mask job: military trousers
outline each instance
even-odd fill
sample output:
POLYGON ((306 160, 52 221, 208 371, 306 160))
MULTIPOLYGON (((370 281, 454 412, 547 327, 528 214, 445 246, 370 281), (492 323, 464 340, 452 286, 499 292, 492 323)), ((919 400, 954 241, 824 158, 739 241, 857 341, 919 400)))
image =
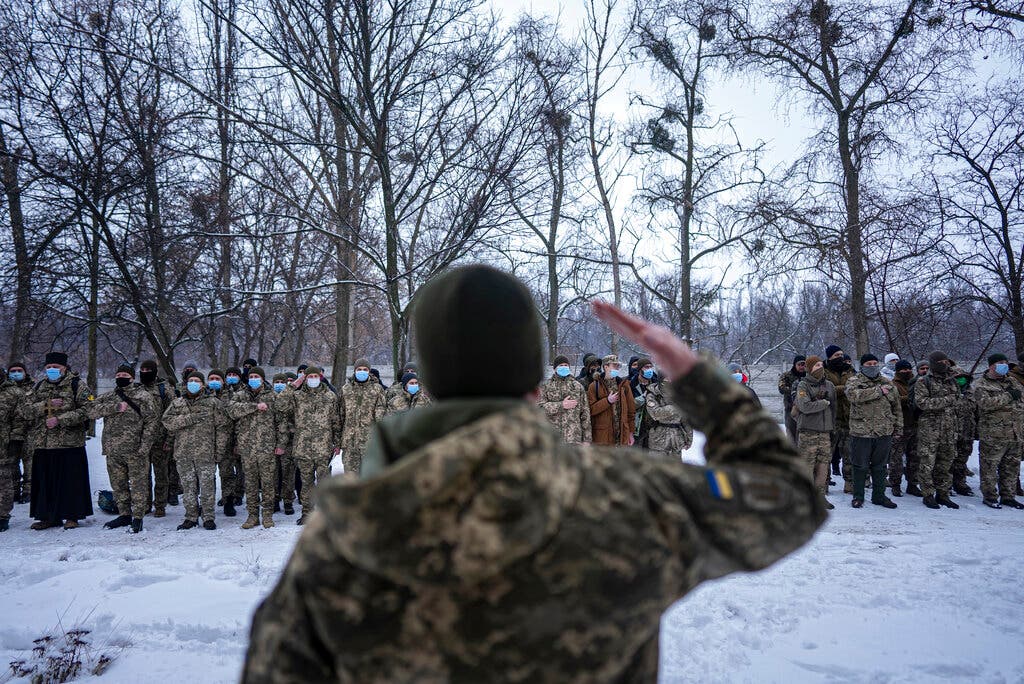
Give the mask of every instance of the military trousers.
POLYGON ((954 485, 966 485, 966 480, 967 462, 973 450, 973 440, 970 434, 966 435, 960 434, 957 439, 955 449, 956 453, 951 468, 951 477, 954 485))
POLYGON ((330 476, 329 460, 322 457, 320 458, 301 456, 296 458, 295 462, 301 478, 301 489, 299 493, 299 500, 304 514, 314 510, 313 497, 313 490, 318 482, 330 476))
POLYGON ((170 456, 171 452, 164 449, 163 443, 159 442, 151 448, 149 455, 150 465, 152 469, 152 502, 156 509, 165 509, 169 493, 169 484, 171 461, 170 456))
POLYGON ((219 459, 217 465, 221 481, 221 487, 222 497, 232 496, 241 497, 244 493, 244 474, 241 459, 232 449, 229 454, 219 459))
POLYGON ((200 506, 202 510, 202 517, 204 521, 211 521, 215 520, 216 481, 217 464, 213 461, 197 459, 180 453, 176 455, 177 467, 183 490, 183 504, 185 508, 185 519, 198 523, 200 506))
MULTIPOLYGON (((787 434, 796 446, 799 446, 800 431, 799 433, 796 420, 791 413, 791 406, 788 405, 784 407, 784 422, 787 434)), ((828 434, 826 433, 818 433, 821 434, 828 434)))
POLYGON ((905 429, 899 437, 893 439, 889 458, 888 471, 888 481, 891 487, 896 488, 900 487, 904 474, 908 484, 912 483, 917 484, 918 470, 917 441, 916 428, 905 429))
POLYGON ((346 475, 353 475, 358 476, 361 471, 361 466, 364 450, 358 450, 351 447, 346 447, 342 453, 342 461, 346 475))
POLYGON ((272 515, 276 497, 275 490, 277 483, 277 461, 273 452, 273 448, 262 450, 254 450, 242 453, 241 460, 245 476, 244 481, 247 512, 249 516, 256 516, 262 507, 263 514, 266 518, 272 515))
POLYGON ((924 416, 918 424, 919 485, 924 497, 937 493, 948 494, 952 486, 951 467, 955 457, 956 435, 944 425, 941 420, 929 420, 924 416))
POLYGON ((813 480, 818 491, 823 494, 827 491, 828 484, 829 468, 832 452, 832 440, 831 433, 807 431, 798 432, 798 446, 799 452, 804 459, 813 480))
MULTIPOLYGON (((0 519, 9 519, 13 508, 16 488, 14 479, 10 476, 13 458, 10 450, 0 451, 0 474, 4 475, 0 479, 0 519)), ((18 482, 20 486, 20 475, 18 482)))
POLYGON ((995 500, 1002 498, 1014 498, 1021 466, 1020 453, 1021 445, 1012 436, 1008 439, 981 438, 979 447, 981 489, 984 499, 995 500))
POLYGON ((6 452, 9 458, 9 471, 12 482, 15 499, 27 498, 31 493, 32 454, 31 450, 26 448, 26 443, 22 440, 14 440, 9 442, 6 452))
POLYGON ((106 453, 106 464, 115 502, 118 508, 119 515, 128 515, 133 518, 143 518, 149 508, 149 455, 136 452, 106 453))
POLYGON ((276 487, 276 497, 288 503, 295 502, 297 488, 296 483, 296 463, 291 453, 286 451, 285 454, 276 456, 278 477, 276 487))

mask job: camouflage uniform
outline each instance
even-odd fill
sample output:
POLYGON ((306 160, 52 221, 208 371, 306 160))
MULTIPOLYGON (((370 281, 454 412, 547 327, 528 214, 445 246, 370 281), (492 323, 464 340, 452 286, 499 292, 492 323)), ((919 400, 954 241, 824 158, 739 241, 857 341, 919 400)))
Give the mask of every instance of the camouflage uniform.
POLYGON ((819 493, 823 498, 828 490, 829 466, 832 454, 832 432, 835 426, 835 416, 837 408, 836 390, 830 381, 823 377, 819 381, 809 374, 797 384, 795 404, 798 412, 796 420, 799 439, 798 444, 800 453, 819 493))
POLYGON ((106 459, 107 470, 119 514, 141 520, 149 508, 149 474, 150 454, 160 430, 160 415, 156 401, 147 390, 138 385, 132 385, 120 391, 116 390, 100 395, 90 406, 90 419, 104 419, 102 438, 102 449, 106 459), (130 403, 124 412, 119 410, 121 402, 130 403))
POLYGON ((956 436, 955 455, 951 468, 953 487, 958 493, 969 494, 970 490, 966 480, 967 476, 967 463, 973 450, 973 445, 977 431, 977 408, 974 400, 972 386, 969 384, 960 390, 960 397, 956 407, 957 427, 956 436))
POLYGON ((291 450, 302 480, 299 498, 304 515, 312 512, 314 506, 312 495, 314 485, 330 476, 329 464, 334 448, 340 444, 341 427, 339 418, 338 397, 323 384, 313 390, 304 384, 298 388, 281 393, 276 400, 281 404, 280 415, 286 419, 278 424, 279 435, 287 432, 289 423, 292 427, 291 450))
POLYGON ((921 412, 918 423, 919 486, 924 496, 935 494, 948 495, 952 485, 951 467, 955 454, 957 427, 956 407, 961 393, 950 375, 937 376, 930 369, 928 375, 917 380, 914 385, 914 399, 921 412))
POLYGON ((421 408, 433 403, 433 399, 423 391, 422 387, 416 394, 411 394, 403 388, 399 382, 399 392, 392 392, 390 388, 385 394, 386 408, 386 415, 417 408, 421 408))
POLYGON ((978 430, 980 441, 979 449, 982 496, 987 500, 1010 499, 1015 497, 1020 468, 1019 452, 1024 444, 1024 387, 1014 378, 1008 376, 994 379, 986 374, 975 383, 974 394, 979 411, 978 430), (1016 390, 1016 399, 1011 390, 1016 390))
POLYGON ((798 443, 799 436, 798 431, 797 421, 792 414, 792 409, 794 401, 794 394, 802 377, 791 368, 779 376, 778 383, 778 391, 783 398, 784 406, 784 423, 788 434, 795 444, 798 443))
POLYGON ((639 446, 665 455, 671 458, 681 458, 681 452, 693 444, 693 430, 687 423, 685 417, 671 398, 671 384, 662 381, 652 382, 646 385, 640 383, 644 398, 642 404, 638 403, 637 414, 644 440, 639 446))
POLYGON ((226 410, 235 392, 229 389, 223 388, 217 391, 207 390, 208 395, 220 402, 227 424, 226 429, 218 431, 217 456, 217 469, 220 476, 221 486, 221 496, 226 503, 228 496, 241 498, 244 492, 243 488, 241 459, 236 452, 236 441, 233 423, 227 415, 226 410))
MULTIPOLYGON (((242 682, 249 684, 268 682, 561 682, 656 681, 661 614, 703 580, 766 567, 805 543, 825 518, 824 509, 789 439, 766 413, 756 409, 748 392, 704 361, 674 387, 681 408, 705 434, 708 467, 689 465, 636 450, 565 444, 540 411, 519 400, 444 400, 423 410, 390 416, 376 429, 413 448, 386 455, 399 464, 362 480, 336 479, 320 494, 321 509, 312 517, 275 589, 255 613, 242 682)), ((370 467, 379 448, 376 436, 366 455, 370 467)))
POLYGON ((826 362, 825 376, 834 386, 836 393, 835 429, 832 434, 832 459, 833 471, 841 463, 841 472, 846 483, 844 489, 847 493, 852 493, 852 468, 849 458, 848 439, 849 435, 849 417, 850 405, 845 393, 846 383, 855 373, 851 370, 845 370, 841 374, 829 369, 826 362))
POLYGON ((363 455, 372 425, 383 418, 386 412, 385 391, 380 384, 372 379, 361 383, 353 379, 346 383, 342 388, 339 400, 339 413, 341 428, 341 443, 343 464, 346 474, 360 474, 363 455))
POLYGON ((279 445, 280 440, 274 407, 276 396, 272 389, 264 385, 260 390, 254 391, 247 387, 234 393, 226 408, 227 415, 234 422, 235 447, 241 458, 242 468, 246 475, 244 481, 247 513, 251 517, 260 517, 261 501, 263 521, 269 521, 273 513, 277 476, 275 450, 279 445), (267 410, 259 411, 256 406, 261 403, 266 404, 267 410))
POLYGON ((225 433, 230 431, 230 421, 225 414, 223 402, 211 394, 204 394, 194 397, 186 392, 184 396, 175 399, 165 413, 162 420, 163 425, 175 440, 175 457, 184 493, 185 520, 198 523, 200 507, 204 521, 215 521, 216 466, 226 440, 225 433))
POLYGON ((903 419, 903 428, 901 433, 893 439, 889 458, 888 477, 889 484, 894 492, 899 492, 904 474, 908 485, 918 485, 917 423, 918 422, 917 411, 909 402, 909 385, 898 376, 893 380, 893 384, 898 393, 903 419))
MULTIPOLYGON (((0 404, 9 404, 13 410, 10 420, 7 447, 0 458, 6 457, 12 482, 14 501, 26 500, 31 492, 32 451, 27 441, 27 421, 20 414, 20 406, 32 390, 32 382, 26 374, 26 378, 19 383, 9 379, 0 385, 0 404)), ((0 467, 0 478, 5 473, 0 467)))
POLYGON ((562 378, 555 373, 541 388, 538 404, 554 428, 558 430, 566 443, 589 443, 592 437, 590 408, 584 387, 573 377, 562 378), (572 409, 566 409, 561 405, 564 399, 575 399, 578 405, 572 409))
POLYGON ((152 501, 157 513, 162 512, 166 507, 170 490, 171 470, 177 482, 176 468, 172 458, 173 441, 162 423, 162 416, 176 396, 176 389, 161 378, 157 378, 152 384, 139 383, 139 387, 146 391, 150 396, 159 413, 157 423, 156 436, 149 454, 149 459, 152 469, 152 501))
POLYGON ((282 410, 285 405, 283 397, 294 391, 290 384, 275 398, 274 409, 277 426, 277 445, 284 453, 277 456, 278 472, 277 497, 281 499, 287 504, 293 504, 296 496, 296 466, 292 447, 294 432, 294 426, 288 416, 282 410))
POLYGON ((8 449, 9 441, 14 423, 17 418, 18 408, 23 396, 19 391, 0 391, 0 520, 6 521, 10 518, 16 496, 14 479, 10 475, 13 462, 13 453, 8 449))
POLYGON ((849 424, 849 450, 854 476, 854 498, 864 500, 864 486, 869 470, 872 481, 872 501, 877 503, 885 499, 885 489, 888 463, 893 435, 902 431, 903 419, 898 391, 888 379, 880 375, 871 379, 860 372, 847 381, 845 395, 850 405, 849 424))
POLYGON ((89 424, 89 404, 93 398, 85 382, 76 382, 76 378, 69 370, 58 382, 53 383, 43 380, 27 395, 20 407, 20 414, 28 423, 27 440, 32 449, 55 449, 77 447, 83 447, 86 441, 89 424), (46 421, 50 416, 57 417, 59 421, 57 427, 49 430, 46 426, 46 421), (53 399, 62 399, 63 406, 56 408, 48 408, 47 403, 53 399), (77 383, 77 393, 73 388, 77 383))

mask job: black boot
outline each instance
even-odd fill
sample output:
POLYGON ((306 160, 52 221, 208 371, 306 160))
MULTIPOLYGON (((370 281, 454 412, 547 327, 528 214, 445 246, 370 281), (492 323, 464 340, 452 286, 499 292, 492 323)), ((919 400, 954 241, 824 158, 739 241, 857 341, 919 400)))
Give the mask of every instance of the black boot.
POLYGON ((197 522, 190 520, 186 520, 176 528, 179 530, 188 530, 197 527, 197 522))
POLYGON ((233 497, 227 495, 224 499, 224 512, 225 516, 230 517, 236 517, 236 512, 233 497))
POLYGON ((179 500, 177 494, 168 494, 167 504, 171 506, 175 506, 179 505, 179 500))
POLYGON ((884 496, 883 495, 880 499, 872 498, 872 503, 889 509, 893 509, 897 508, 897 504, 890 499, 884 496))
POLYGON ((1024 503, 1019 502, 1014 498, 1004 498, 1006 497, 1000 499, 1000 503, 1004 506, 1020 510, 1024 508, 1024 503))
POLYGON ((211 530, 211 531, 216 529, 216 525, 215 521, 211 520, 205 520, 202 527, 206 530, 211 530))
POLYGON ((997 500, 993 499, 989 499, 985 498, 987 499, 983 499, 983 503, 987 506, 994 509, 1001 509, 1002 507, 1001 503, 997 500))
POLYGON ((307 517, 305 513, 303 513, 296 522, 297 525, 304 525, 306 521, 306 517, 307 517))
POLYGON ((278 497, 278 499, 275 499, 274 503, 273 512, 277 513, 281 512, 281 501, 278 497))
POLYGON ((225 501, 223 495, 222 498, 218 499, 217 503, 215 504, 218 506, 223 506, 225 501))
POLYGON ((973 496, 973 491, 970 486, 965 483, 956 483, 953 487, 953 491, 957 494, 963 496, 973 496))
POLYGON ((902 497, 903 493, 899 484, 891 486, 891 492, 892 496, 897 497, 902 497))
POLYGON ((853 480, 852 493, 855 501, 859 500, 862 504, 865 498, 866 481, 868 476, 868 469, 855 466, 853 468, 853 480))
POLYGON ((917 484, 913 482, 908 482, 906 489, 906 494, 913 496, 920 497, 924 496, 922 492, 917 484))
POLYGON ((938 503, 936 502, 935 495, 931 494, 923 497, 923 502, 925 506, 931 509, 939 509, 940 507, 938 503))
POLYGON ((131 517, 127 515, 120 515, 112 520, 111 520, 104 524, 104 528, 109 529, 114 529, 129 526, 132 521, 131 517))
POLYGON ((138 533, 142 531, 143 527, 143 518, 133 518, 131 522, 131 529, 132 533, 138 533))
POLYGON ((9 518, 0 518, 0 532, 8 531, 9 527, 9 518))
POLYGON ((295 513, 294 506, 292 502, 284 502, 283 508, 285 515, 292 515, 295 513))
POLYGON ((951 509, 960 509, 959 505, 952 501, 948 493, 942 492, 938 492, 935 499, 937 503, 947 507, 951 509))

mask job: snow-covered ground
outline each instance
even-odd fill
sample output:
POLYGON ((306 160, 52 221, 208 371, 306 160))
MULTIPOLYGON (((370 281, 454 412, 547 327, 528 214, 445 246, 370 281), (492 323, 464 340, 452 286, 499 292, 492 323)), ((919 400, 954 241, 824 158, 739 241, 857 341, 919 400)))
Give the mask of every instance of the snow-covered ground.
MULTIPOLYGON (((860 511, 849 507, 849 496, 833 494, 837 509, 810 545, 769 570, 755 575, 736 575, 701 587, 665 613, 661 641, 662 682, 964 682, 1024 682, 1024 511, 987 509, 978 498, 958 497, 962 510, 929 511, 914 497, 899 498, 899 510, 891 511, 868 505, 860 511)), ((28 505, 15 506, 11 532, 0 534, 0 666, 27 655, 35 639, 58 625, 87 627, 94 644, 126 645, 113 665, 97 682, 237 682, 253 610, 273 584, 299 533, 292 517, 278 515, 275 529, 240 530, 243 517, 218 517, 218 530, 176 532, 183 508, 172 508, 163 520, 147 518, 141 535, 101 529, 108 516, 99 511, 78 530, 29 531, 28 505)), ((109 487, 97 439, 88 445, 93 490, 109 487)))

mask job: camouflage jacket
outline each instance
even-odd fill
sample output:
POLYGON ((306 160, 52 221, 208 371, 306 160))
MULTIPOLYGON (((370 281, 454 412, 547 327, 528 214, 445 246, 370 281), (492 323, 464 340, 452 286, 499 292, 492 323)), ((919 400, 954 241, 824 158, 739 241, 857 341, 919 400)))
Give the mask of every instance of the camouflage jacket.
POLYGON ((56 384, 45 380, 38 383, 25 398, 20 407, 21 415, 29 424, 27 439, 33 449, 48 449, 81 447, 85 445, 89 423, 89 404, 93 398, 90 390, 84 381, 77 380, 68 372, 56 384), (58 418, 58 426, 50 430, 46 426, 46 421, 50 416, 58 418), (60 399, 64 404, 59 407, 51 407, 48 403, 54 399, 60 399), (77 383, 77 393, 73 388, 77 383))
POLYGON ((837 399, 835 387, 828 379, 815 380, 813 376, 808 375, 798 383, 796 393, 797 421, 798 431, 829 433, 834 430, 837 405, 837 399))
POLYGON ((898 391, 889 380, 880 375, 875 378, 869 378, 862 373, 857 373, 846 382, 846 397, 850 404, 849 421, 849 435, 857 437, 886 437, 902 431, 903 420, 898 391))
POLYGON ((276 396, 273 390, 265 385, 259 391, 253 391, 247 386, 242 390, 233 392, 225 408, 227 415, 233 422, 236 450, 241 454, 272 453, 279 445, 280 435, 277 423, 277 412, 274 407, 276 396), (266 404, 267 410, 260 412, 257 407, 261 403, 266 404))
POLYGON ((13 412, 9 420, 9 441, 25 441, 27 437, 29 422, 21 415, 20 406, 32 392, 33 382, 28 378, 19 383, 8 379, 0 387, 0 402, 12 407, 13 412))
POLYGON ((372 425, 383 418, 386 412, 385 391, 381 384, 372 379, 362 383, 352 380, 348 382, 342 387, 339 406, 339 411, 342 431, 340 445, 343 449, 364 452, 372 425))
MULTIPOLYGON (((157 378, 151 385, 147 385, 140 383, 137 385, 149 393, 159 408, 160 416, 165 412, 175 398, 180 395, 176 387, 173 383, 168 383, 164 378, 157 378)), ((163 426, 162 421, 158 421, 158 432, 156 442, 162 445, 167 445, 172 441, 166 430, 163 426)))
POLYGON ((157 402, 148 391, 139 385, 135 384, 123 389, 123 396, 116 390, 100 395, 89 406, 89 419, 103 419, 102 442, 103 453, 107 455, 125 455, 138 454, 147 457, 162 428, 161 421, 162 415, 158 408, 157 402), (119 411, 120 403, 131 402, 124 412, 119 411))
POLYGON ((222 429, 217 431, 216 451, 219 459, 230 458, 235 450, 234 422, 227 413, 227 408, 236 392, 225 387, 216 391, 206 388, 206 396, 214 399, 220 404, 222 420, 226 421, 222 429))
POLYGON ((591 412, 585 389, 576 379, 571 377, 562 378, 555 373, 550 380, 542 386, 538 404, 551 424, 560 432, 564 441, 568 443, 581 443, 590 442, 592 438, 591 412), (575 399, 578 405, 573 409, 563 409, 562 401, 568 398, 575 399))
POLYGON ((780 375, 778 382, 778 389, 784 400, 784 407, 788 415, 794 403, 794 397, 798 384, 803 378, 790 369, 780 375))
POLYGON ((918 378, 913 385, 914 404, 921 411, 919 422, 930 422, 929 429, 935 429, 937 425, 941 425, 941 429, 955 435, 957 427, 956 406, 960 398, 960 391, 951 376, 935 376, 930 371, 927 376, 918 378))
POLYGON ((805 465, 773 419, 755 407, 747 392, 706 361, 675 386, 681 408, 706 435, 707 467, 686 464, 638 450, 565 444, 538 409, 519 400, 444 400, 418 411, 397 414, 378 424, 366 458, 382 453, 392 465, 360 480, 332 480, 322 486, 316 513, 312 514, 275 589, 255 612, 242 682, 560 682, 656 681, 661 614, 703 580, 765 568, 804 544, 826 517, 805 465))
POLYGON ((900 403, 903 416, 903 428, 904 432, 911 430, 916 428, 918 417, 915 409, 910 402, 910 385, 897 377, 892 381, 899 394, 900 403))
POLYGON ((22 420, 19 415, 19 407, 24 396, 18 391, 0 391, 0 463, 5 463, 8 456, 7 448, 11 440, 15 423, 22 420))
POLYGON ((1016 379, 1009 376, 996 379, 990 378, 987 374, 975 382, 973 390, 979 412, 978 431, 980 439, 1000 441, 1009 440, 1024 441, 1024 398, 1015 399, 1009 390, 1016 389, 1019 397, 1024 397, 1024 387, 1016 379))
POLYGON ((200 462, 212 463, 218 461, 223 455, 224 433, 230 431, 231 422, 225 414, 223 401, 210 394, 202 394, 197 398, 187 394, 173 400, 163 417, 162 422, 165 428, 175 440, 175 448, 176 458, 193 458, 200 462))
POLYGON ((385 396, 387 406, 386 415, 390 415, 394 413, 427 406, 433 402, 432 398, 421 390, 414 395, 405 390, 399 385, 398 392, 392 392, 390 388, 385 396))
POLYGON ((642 404, 638 404, 637 413, 643 440, 642 446, 652 451, 662 453, 673 458, 681 458, 682 449, 687 449, 693 444, 693 430, 687 423, 684 414, 672 399, 671 385, 663 381, 652 382, 646 385, 640 384, 644 398, 642 404))
POLYGON ((825 374, 825 378, 833 384, 836 394, 836 402, 835 423, 836 429, 843 431, 848 431, 849 427, 850 404, 846 394, 846 384, 854 375, 853 370, 847 370, 840 374, 828 369, 826 365, 825 374))
POLYGON ((278 423, 278 434, 288 440, 290 429, 291 452, 295 459, 305 458, 320 461, 329 461, 335 447, 340 446, 341 428, 337 395, 323 384, 312 390, 305 383, 297 389, 286 390, 276 397, 280 407, 279 416, 285 418, 278 423))

